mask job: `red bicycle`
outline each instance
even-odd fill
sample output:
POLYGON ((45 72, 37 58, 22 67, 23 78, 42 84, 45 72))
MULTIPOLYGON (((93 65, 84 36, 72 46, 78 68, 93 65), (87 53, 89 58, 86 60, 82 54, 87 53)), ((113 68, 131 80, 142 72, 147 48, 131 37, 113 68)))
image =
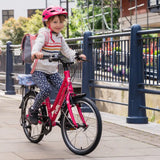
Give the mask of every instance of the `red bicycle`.
POLYGON ((33 103, 35 98, 37 94, 36 87, 35 85, 30 85, 28 93, 23 96, 21 106, 20 105, 21 111, 21 124, 23 128, 24 132, 26 136, 31 142, 36 143, 40 142, 44 136, 51 132, 53 126, 60 126, 63 139, 66 145, 70 150, 76 154, 80 155, 84 155, 89 153, 93 151, 97 146, 100 140, 102 131, 102 124, 101 117, 99 111, 93 101, 87 98, 85 94, 78 94, 74 93, 71 80, 70 72, 68 66, 74 62, 69 62, 63 57, 58 54, 48 58, 50 62, 55 61, 59 61, 62 63, 64 70, 64 79, 60 89, 54 102, 52 106, 49 96, 42 104, 39 109, 38 118, 38 125, 32 125, 28 119, 28 110, 33 103))

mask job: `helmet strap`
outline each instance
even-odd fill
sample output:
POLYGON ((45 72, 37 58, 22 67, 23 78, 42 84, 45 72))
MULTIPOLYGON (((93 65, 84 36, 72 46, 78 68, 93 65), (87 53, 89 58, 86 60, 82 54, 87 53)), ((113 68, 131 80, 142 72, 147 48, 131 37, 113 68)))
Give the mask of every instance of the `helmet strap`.
POLYGON ((52 37, 52 33, 53 31, 50 26, 50 23, 48 27, 50 30, 50 38, 53 42, 54 44, 55 42, 52 37))

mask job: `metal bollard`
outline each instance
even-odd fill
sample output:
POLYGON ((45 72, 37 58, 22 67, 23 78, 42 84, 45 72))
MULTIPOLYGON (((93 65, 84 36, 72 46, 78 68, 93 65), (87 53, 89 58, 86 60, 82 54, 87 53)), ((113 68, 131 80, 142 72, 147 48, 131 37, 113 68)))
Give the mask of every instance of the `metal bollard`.
POLYGON ((131 31, 131 47, 130 64, 130 68, 129 87, 129 101, 128 112, 127 123, 144 124, 148 123, 148 119, 146 116, 146 110, 142 108, 140 108, 140 104, 141 105, 145 106, 145 94, 141 92, 138 91, 138 89, 144 89, 143 81, 144 79, 144 71, 143 60, 142 49, 142 45, 139 40, 141 37, 141 35, 138 35, 137 32, 141 30, 141 27, 138 25, 133 25, 131 31))
MULTIPOLYGON (((90 88, 89 85, 90 87, 90 81, 91 79, 94 80, 94 64, 92 58, 93 60, 92 51, 92 40, 88 38, 91 36, 92 36, 92 32, 88 32, 90 31, 84 33, 84 40, 83 45, 84 43, 83 50, 83 54, 85 54, 88 61, 89 62, 84 62, 83 64, 82 81, 82 93, 86 93, 86 96, 89 98, 93 97, 94 99, 95 97, 95 95, 94 88, 90 88)), ((82 108, 82 111, 87 112, 89 111, 84 105, 82 108)))
POLYGON ((15 93, 14 84, 14 79, 12 78, 13 68, 13 54, 12 54, 10 45, 12 44, 9 40, 7 43, 7 48, 6 63, 6 90, 5 94, 12 95, 17 94, 15 93))

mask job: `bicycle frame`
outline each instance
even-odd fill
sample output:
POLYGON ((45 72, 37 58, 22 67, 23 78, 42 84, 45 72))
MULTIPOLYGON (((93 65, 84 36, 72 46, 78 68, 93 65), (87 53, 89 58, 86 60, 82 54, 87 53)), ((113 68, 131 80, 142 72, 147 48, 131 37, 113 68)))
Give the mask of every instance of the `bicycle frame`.
MULTIPOLYGON (((76 122, 71 109, 72 105, 70 103, 70 96, 76 96, 76 95, 73 90, 70 74, 70 71, 68 70, 64 70, 64 79, 61 86, 59 91, 53 104, 54 105, 51 105, 49 97, 48 96, 42 104, 45 104, 47 107, 49 119, 50 117, 52 124, 52 126, 58 125, 57 124, 55 121, 58 114, 60 110, 65 99, 66 97, 66 102, 69 112, 70 115, 73 123, 76 128, 78 128, 78 126, 76 122)), ((83 123, 87 126, 83 116, 82 113, 81 108, 78 106, 76 106, 79 114, 83 123)))

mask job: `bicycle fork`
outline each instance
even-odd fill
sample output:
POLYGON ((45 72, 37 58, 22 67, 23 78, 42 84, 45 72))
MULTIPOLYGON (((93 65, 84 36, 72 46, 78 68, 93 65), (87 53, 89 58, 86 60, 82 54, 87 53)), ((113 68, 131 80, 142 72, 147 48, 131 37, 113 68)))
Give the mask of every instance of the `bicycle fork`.
POLYGON ((66 99, 67 107, 71 118, 73 123, 76 128, 83 127, 87 127, 87 125, 83 116, 80 106, 77 104, 76 106, 81 119, 83 123, 83 126, 78 125, 76 122, 71 108, 72 108, 72 106, 70 102, 70 96, 72 95, 68 94, 67 93, 66 99))

